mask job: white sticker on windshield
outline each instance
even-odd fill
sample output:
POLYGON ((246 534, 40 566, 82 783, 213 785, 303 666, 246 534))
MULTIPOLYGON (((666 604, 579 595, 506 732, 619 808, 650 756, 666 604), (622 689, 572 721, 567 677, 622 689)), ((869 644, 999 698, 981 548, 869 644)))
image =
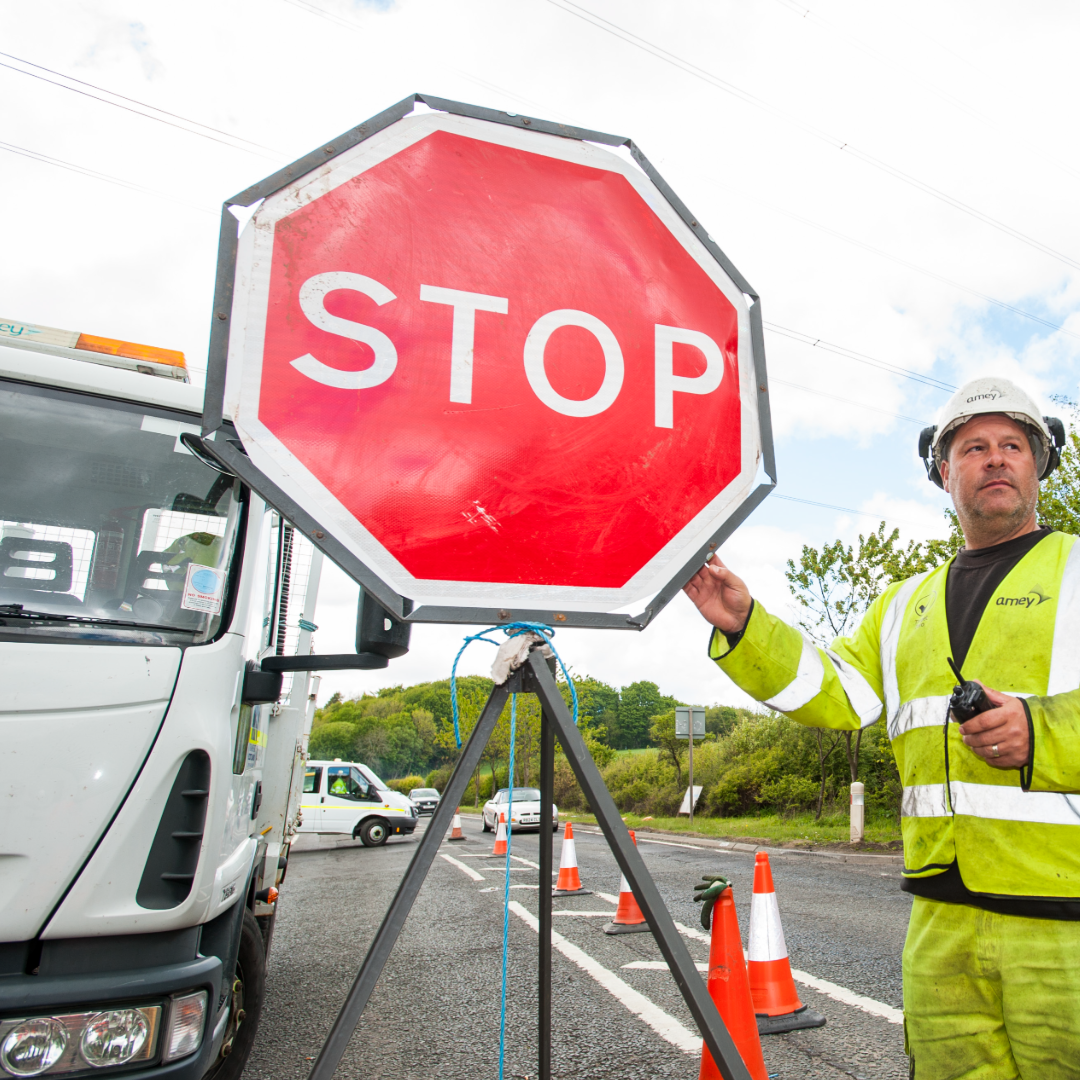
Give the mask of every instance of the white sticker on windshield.
POLYGON ((203 565, 193 563, 188 565, 181 605, 183 609, 202 612, 209 614, 218 614, 221 610, 226 575, 225 571, 203 565))

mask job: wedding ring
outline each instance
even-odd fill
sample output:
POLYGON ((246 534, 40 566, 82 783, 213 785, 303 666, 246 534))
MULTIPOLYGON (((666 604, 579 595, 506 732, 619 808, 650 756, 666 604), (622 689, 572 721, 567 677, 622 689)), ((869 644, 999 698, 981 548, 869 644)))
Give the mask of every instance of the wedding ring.
POLYGON ((996 758, 1000 757, 998 746, 997 744, 993 744, 991 748, 993 757, 996 758))

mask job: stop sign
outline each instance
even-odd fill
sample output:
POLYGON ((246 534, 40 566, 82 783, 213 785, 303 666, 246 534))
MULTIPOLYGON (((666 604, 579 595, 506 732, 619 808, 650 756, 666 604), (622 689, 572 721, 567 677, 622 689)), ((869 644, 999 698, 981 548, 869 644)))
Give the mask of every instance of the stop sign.
POLYGON ((254 213, 238 241, 224 403, 252 466, 395 593, 422 603, 609 612, 658 593, 702 553, 753 490, 768 430, 758 406, 765 373, 752 347, 749 298, 679 210, 635 162, 587 141, 544 133, 526 121, 495 123, 468 116, 430 112, 400 118, 270 193, 254 213))

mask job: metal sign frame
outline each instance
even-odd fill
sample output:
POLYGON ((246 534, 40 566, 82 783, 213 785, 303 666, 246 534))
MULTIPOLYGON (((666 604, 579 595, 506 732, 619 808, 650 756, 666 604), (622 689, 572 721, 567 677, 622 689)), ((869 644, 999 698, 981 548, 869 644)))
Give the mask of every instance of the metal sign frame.
MULTIPOLYGON (((724 1080, 750 1080, 750 1075, 628 830, 561 695, 554 674, 538 648, 534 647, 522 667, 513 672, 505 683, 495 686, 461 753, 440 800, 309 1075, 308 1080, 332 1080, 450 826, 454 814, 511 693, 534 693, 542 708, 540 785, 542 806, 553 804, 554 752, 556 735, 613 854, 634 894, 678 988, 724 1080)), ((551 1080, 551 989, 553 836, 550 828, 540 828, 539 886, 538 1080, 551 1080)))
POLYGON ((636 615, 605 612, 555 611, 548 609, 426 604, 415 608, 413 601, 395 590, 255 466, 238 439, 220 437, 203 443, 207 452, 256 491, 377 600, 394 617, 413 623, 476 624, 496 625, 516 621, 536 621, 562 626, 643 630, 674 597, 708 557, 719 548, 776 486, 776 471, 759 296, 631 139, 416 93, 223 202, 202 428, 204 437, 222 428, 226 370, 239 237, 238 220, 231 207, 248 208, 413 112, 418 103, 433 110, 555 136, 628 149, 630 155, 690 230, 745 296, 748 304, 762 462, 767 481, 758 484, 745 500, 636 615))

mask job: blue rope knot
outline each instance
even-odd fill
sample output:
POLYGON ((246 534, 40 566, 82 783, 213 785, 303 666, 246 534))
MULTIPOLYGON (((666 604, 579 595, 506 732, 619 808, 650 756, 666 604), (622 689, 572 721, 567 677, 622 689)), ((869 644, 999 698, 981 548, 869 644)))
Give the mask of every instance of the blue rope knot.
POLYGON ((462 745, 459 723, 459 713, 456 689, 456 670, 461 657, 468 646, 475 641, 482 641, 498 647, 502 642, 490 639, 489 635, 501 630, 510 638, 530 632, 539 634, 545 638, 563 672, 571 693, 573 721, 576 727, 578 720, 578 701, 576 689, 566 666, 552 642, 555 632, 554 628, 549 625, 537 622, 517 621, 498 626, 491 627, 466 637, 454 660, 450 682, 452 713, 456 746, 460 749, 462 745))

